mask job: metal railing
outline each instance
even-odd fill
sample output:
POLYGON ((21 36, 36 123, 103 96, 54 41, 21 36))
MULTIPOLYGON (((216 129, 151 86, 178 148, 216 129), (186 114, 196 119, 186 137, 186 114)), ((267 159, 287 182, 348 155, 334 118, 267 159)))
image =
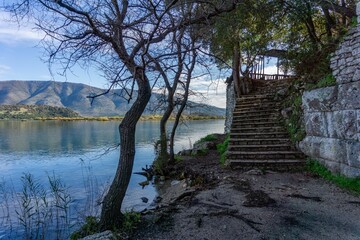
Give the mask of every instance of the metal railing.
POLYGON ((278 80, 287 79, 295 77, 294 75, 290 75, 276 74, 266 74, 250 73, 249 76, 251 79, 262 80, 278 80))

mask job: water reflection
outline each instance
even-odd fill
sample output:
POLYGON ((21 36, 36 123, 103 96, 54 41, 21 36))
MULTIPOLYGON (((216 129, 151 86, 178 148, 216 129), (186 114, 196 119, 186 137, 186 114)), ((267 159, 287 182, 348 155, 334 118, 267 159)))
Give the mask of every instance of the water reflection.
MULTIPOLYGON (((83 164, 90 164, 94 170, 92 174, 102 185, 110 181, 114 176, 119 156, 118 150, 107 152, 107 149, 119 143, 118 122, 114 121, 105 122, 89 121, 74 121, 70 122, 56 121, 0 121, 0 161, 1 177, 8 178, 18 187, 19 180, 23 172, 29 172, 46 182, 47 174, 54 172, 62 178, 69 187, 76 188, 83 188, 81 177, 83 164)), ((151 164, 154 158, 153 144, 159 136, 159 122, 155 121, 138 122, 136 137, 136 150, 134 171, 141 171, 141 167, 151 164)), ((175 150, 178 151, 188 147, 201 137, 209 133, 223 133, 223 120, 208 120, 206 121, 195 121, 189 122, 185 125, 180 126, 175 143, 175 150)), ((129 207, 136 205, 147 207, 138 198, 148 194, 150 200, 156 193, 152 186, 142 189, 137 183, 144 180, 142 176, 133 175, 131 181, 124 206, 129 207), (141 202, 133 201, 136 199, 141 202)))
MULTIPOLYGON (((39 152, 45 152, 53 154, 62 154, 84 152, 90 149, 96 149, 100 147, 116 145, 119 141, 118 122, 113 121, 107 122, 85 121, 74 121, 70 122, 54 121, 48 121, 44 122, 38 121, 0 121, 0 145, 1 153, 17 153, 36 154, 39 152)), ((189 147, 190 143, 194 141, 205 134, 212 132, 223 132, 223 120, 211 121, 197 121, 188 123, 187 126, 180 126, 177 137, 177 143, 184 147, 189 147)), ((140 122, 137 127, 136 138, 137 144, 152 144, 157 138, 159 134, 159 123, 155 121, 149 121, 145 122, 140 122)), ((169 128, 172 126, 170 122, 169 128)))
POLYGON ((54 153, 59 153, 79 151, 113 143, 118 137, 117 127, 118 123, 114 122, 102 122, 80 121, 65 122, 59 121, 48 121, 44 122, 38 121, 0 121, 0 133, 1 137, 0 142, 0 149, 4 152, 31 152, 44 151, 54 153))
MULTIPOLYGON (((118 122, 73 121, 75 122, 49 121, 0 121, 0 182, 12 183, 15 192, 21 192, 21 183, 20 179, 24 172, 33 174, 43 185, 47 186, 48 175, 57 175, 68 187, 73 199, 72 212, 77 213, 84 210, 86 205, 92 212, 92 195, 99 195, 110 183, 115 173, 118 163, 119 155, 118 148, 113 151, 106 150, 119 144, 118 122)), ((154 121, 138 122, 136 136, 136 150, 134 167, 133 171, 138 172, 146 165, 151 165, 155 157, 153 144, 159 136, 159 122, 154 121)), ((201 137, 210 133, 223 133, 224 120, 209 120, 207 121, 194 121, 180 127, 176 137, 175 150, 178 151, 188 147, 201 137)), ((123 210, 141 210, 148 207, 157 194, 154 186, 150 185, 143 189, 137 184, 145 180, 143 176, 133 174, 123 204, 123 210), (147 197, 150 201, 144 204, 140 198, 147 197)), ((6 218, 1 208, 3 204, 0 197, 0 239, 6 239, 8 227, 4 228, 2 224, 6 218)), ((16 217, 15 208, 11 208, 12 214, 16 217)), ((169 123, 169 128, 173 125, 169 123)), ((11 235, 8 239, 12 239, 11 235)))

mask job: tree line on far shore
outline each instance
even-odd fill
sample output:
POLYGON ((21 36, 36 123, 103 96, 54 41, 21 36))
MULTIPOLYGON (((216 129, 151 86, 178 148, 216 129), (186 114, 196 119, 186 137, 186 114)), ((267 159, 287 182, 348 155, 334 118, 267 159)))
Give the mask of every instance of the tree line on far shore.
POLYGON ((63 117, 68 118, 73 118, 80 117, 80 115, 74 111, 68 108, 61 107, 57 107, 45 105, 0 105, 0 119, 19 119, 17 120, 26 119, 49 118, 63 117))

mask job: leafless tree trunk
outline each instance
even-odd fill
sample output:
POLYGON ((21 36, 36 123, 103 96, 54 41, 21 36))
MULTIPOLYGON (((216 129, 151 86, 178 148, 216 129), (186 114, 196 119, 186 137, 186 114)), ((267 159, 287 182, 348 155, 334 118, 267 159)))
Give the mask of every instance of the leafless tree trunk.
POLYGON ((192 39, 192 44, 189 50, 191 49, 190 60, 189 64, 185 64, 185 67, 187 71, 186 79, 186 83, 182 82, 181 83, 183 87, 183 99, 182 99, 180 107, 176 115, 173 127, 171 132, 170 139, 169 147, 170 149, 170 162, 175 162, 174 144, 176 131, 180 121, 181 116, 187 104, 189 95, 190 87, 190 83, 192 78, 192 74, 194 70, 197 58, 197 54, 195 46, 195 39, 192 39))
POLYGON ((169 157, 168 146, 168 140, 166 126, 168 121, 172 114, 175 107, 174 98, 180 78, 183 73, 184 58, 187 54, 187 52, 183 50, 183 41, 184 34, 186 29, 184 28, 179 31, 174 31, 171 46, 167 47, 174 50, 168 53, 164 52, 164 56, 168 57, 174 57, 175 65, 171 60, 169 64, 163 64, 167 61, 162 61, 161 57, 154 59, 149 53, 149 57, 154 65, 154 70, 158 71, 164 81, 166 90, 164 94, 165 96, 165 111, 160 121, 160 150, 157 157, 156 161, 158 166, 163 170, 165 169, 168 164, 169 157), (176 74, 172 74, 171 73, 172 77, 168 76, 167 72, 173 72, 176 74))
POLYGON ((103 202, 100 220, 103 229, 107 229, 110 227, 117 226, 121 221, 121 208, 122 204, 130 179, 133 167, 135 151, 135 136, 136 124, 141 116, 151 96, 151 89, 148 81, 142 72, 140 73, 137 80, 139 89, 138 97, 130 109, 126 114, 119 127, 120 137, 120 155, 119 164, 115 176, 107 194, 104 199, 103 202))

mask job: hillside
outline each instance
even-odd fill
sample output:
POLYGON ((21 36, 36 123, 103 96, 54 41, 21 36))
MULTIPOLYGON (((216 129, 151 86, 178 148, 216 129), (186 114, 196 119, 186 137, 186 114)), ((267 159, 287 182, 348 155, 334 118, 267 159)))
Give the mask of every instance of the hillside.
POLYGON ((42 118, 46 118, 53 117, 51 118, 61 117, 65 117, 70 118, 79 117, 79 114, 70 109, 61 107, 55 107, 44 105, 0 105, 0 119, 29 119, 42 118))
MULTIPOLYGON (((106 90, 93 87, 83 84, 66 82, 44 81, 0 81, 0 105, 45 105, 57 107, 69 108, 83 116, 115 116, 124 115, 133 102, 133 100, 128 104, 127 100, 120 96, 121 90, 114 90, 103 96, 97 97, 91 104, 91 100, 86 96, 103 93, 106 90)), ((192 107, 187 109, 186 114, 208 116, 224 116, 226 110, 212 106, 191 102, 188 104, 192 107)), ((145 111, 145 115, 160 113, 152 111, 157 105, 159 94, 154 93, 145 111)), ((134 98, 136 97, 136 92, 134 98)))

